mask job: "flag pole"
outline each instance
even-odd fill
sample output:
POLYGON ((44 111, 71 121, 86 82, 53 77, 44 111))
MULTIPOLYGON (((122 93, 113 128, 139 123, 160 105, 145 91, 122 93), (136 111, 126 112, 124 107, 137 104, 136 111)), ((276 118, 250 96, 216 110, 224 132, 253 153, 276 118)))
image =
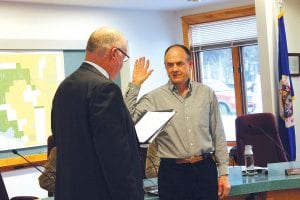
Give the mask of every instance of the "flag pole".
POLYGON ((283 1, 284 0, 278 0, 279 7, 279 11, 278 18, 282 17, 283 15, 282 7, 283 1))

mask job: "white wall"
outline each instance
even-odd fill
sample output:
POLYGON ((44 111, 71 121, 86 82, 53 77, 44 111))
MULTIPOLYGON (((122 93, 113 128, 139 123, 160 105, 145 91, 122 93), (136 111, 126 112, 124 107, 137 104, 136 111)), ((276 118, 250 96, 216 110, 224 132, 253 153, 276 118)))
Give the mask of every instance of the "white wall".
MULTIPOLYGON (((285 23, 286 33, 288 45, 288 51, 291 53, 300 53, 300 39, 299 35, 300 31, 300 1, 298 0, 285 0, 282 8, 285 14, 285 19, 284 17, 285 23)), ((294 77, 293 79, 292 77, 293 86, 295 94, 294 108, 295 126, 296 137, 297 151, 297 160, 300 160, 300 105, 300 77, 294 77)))
POLYGON ((180 17, 183 16, 189 15, 202 13, 219 10, 230 8, 238 7, 248 5, 254 4, 255 3, 254 0, 233 0, 229 1, 226 1, 226 3, 220 3, 212 5, 208 5, 200 7, 201 8, 190 9, 179 11, 177 13, 180 17))
POLYGON ((277 39, 276 30, 276 15, 274 9, 274 4, 270 1, 262 1, 256 0, 256 12, 257 20, 258 40, 260 55, 261 75, 261 79, 263 106, 263 111, 272 113, 277 114, 278 106, 278 91, 277 86, 278 78, 276 69, 278 57, 277 54, 277 47, 276 43, 277 39))
POLYGON ((163 53, 168 45, 182 41, 180 37, 181 26, 177 28, 177 23, 174 22, 175 14, 170 12, 125 10, 73 7, 67 7, 49 6, 29 4, 6 3, 0 2, 0 22, 1 26, 0 37, 0 45, 2 49, 5 48, 17 47, 25 42, 19 41, 19 39, 30 40, 24 45, 30 47, 43 46, 43 43, 60 47, 65 44, 65 48, 76 41, 81 41, 77 43, 81 48, 85 48, 85 42, 88 38, 91 32, 98 27, 103 26, 109 26, 114 27, 122 31, 127 37, 129 42, 130 66, 132 67, 135 60, 138 56, 147 56, 151 61, 151 66, 155 71, 150 79, 146 81, 143 88, 143 93, 166 82, 167 78, 165 72, 163 62, 163 53))

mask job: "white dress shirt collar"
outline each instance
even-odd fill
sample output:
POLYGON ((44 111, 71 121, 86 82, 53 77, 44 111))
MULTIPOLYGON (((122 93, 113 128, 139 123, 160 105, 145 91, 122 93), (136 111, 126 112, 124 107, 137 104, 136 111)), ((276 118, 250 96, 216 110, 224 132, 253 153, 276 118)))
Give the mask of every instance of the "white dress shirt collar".
POLYGON ((102 74, 108 79, 109 79, 109 75, 107 71, 100 66, 92 62, 84 60, 86 61, 83 61, 93 66, 94 67, 102 74))

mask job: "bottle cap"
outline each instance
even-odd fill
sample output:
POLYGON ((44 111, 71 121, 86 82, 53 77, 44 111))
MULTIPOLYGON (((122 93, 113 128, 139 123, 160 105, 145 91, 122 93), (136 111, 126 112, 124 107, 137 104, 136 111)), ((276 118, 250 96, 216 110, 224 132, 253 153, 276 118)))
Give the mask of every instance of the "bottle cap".
POLYGON ((248 154, 246 155, 250 154, 253 154, 252 147, 251 145, 245 145, 244 154, 248 154))

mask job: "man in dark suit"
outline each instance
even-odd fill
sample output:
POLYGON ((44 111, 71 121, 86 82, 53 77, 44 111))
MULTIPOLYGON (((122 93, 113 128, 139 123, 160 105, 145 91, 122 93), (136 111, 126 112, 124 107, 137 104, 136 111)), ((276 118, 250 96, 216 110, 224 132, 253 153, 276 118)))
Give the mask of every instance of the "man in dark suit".
POLYGON ((120 199, 137 200, 144 199, 143 194, 141 170, 138 155, 138 149, 134 125, 125 104, 119 87, 111 81, 115 78, 122 68, 123 62, 127 61, 129 57, 126 52, 128 47, 127 42, 123 34, 116 30, 107 27, 98 29, 92 33, 87 43, 85 60, 78 69, 61 83, 54 97, 51 117, 53 134, 57 145, 57 167, 55 197, 56 200, 82 200, 86 199, 95 200, 115 200, 120 199))

